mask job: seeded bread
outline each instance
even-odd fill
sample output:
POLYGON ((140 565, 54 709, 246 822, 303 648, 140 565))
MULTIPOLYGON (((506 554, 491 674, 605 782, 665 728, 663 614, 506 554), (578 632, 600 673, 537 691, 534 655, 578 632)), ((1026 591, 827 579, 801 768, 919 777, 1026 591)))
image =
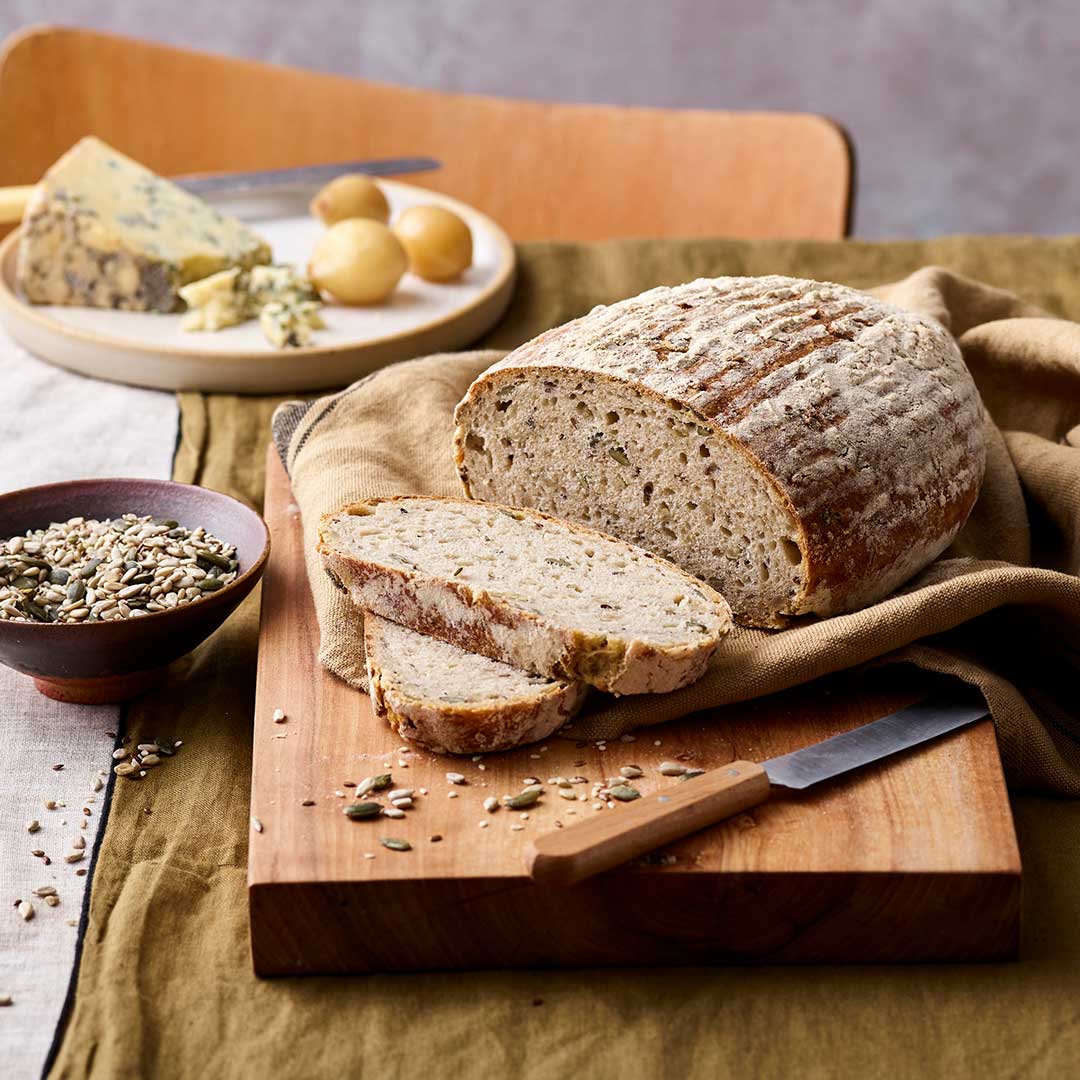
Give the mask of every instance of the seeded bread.
POLYGON ((981 484, 985 459, 982 404, 954 341, 941 325, 844 286, 774 276, 704 280, 643 293, 547 332, 511 353, 475 381, 456 411, 455 457, 467 495, 537 509, 594 526, 670 559, 724 593, 740 622, 774 627, 802 614, 829 615, 858 608, 886 596, 945 549, 968 516, 981 484))
POLYGON ((665 561, 614 538, 531 511, 466 500, 403 496, 358 502, 320 520, 318 548, 328 571, 350 594, 356 606, 440 639, 538 675, 582 681, 617 694, 667 692, 699 679, 717 645, 730 628, 730 610, 722 596, 665 561))
POLYGON ((486 753, 540 740, 553 733, 578 712, 588 692, 585 684, 535 675, 402 626, 367 611, 364 616, 366 659, 371 700, 376 715, 386 720, 401 736, 443 753, 486 753))

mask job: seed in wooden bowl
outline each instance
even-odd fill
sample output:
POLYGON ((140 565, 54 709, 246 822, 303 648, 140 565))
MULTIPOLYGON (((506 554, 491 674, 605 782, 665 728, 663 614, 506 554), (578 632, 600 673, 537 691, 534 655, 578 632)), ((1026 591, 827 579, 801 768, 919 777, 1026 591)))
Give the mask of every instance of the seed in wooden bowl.
POLYGON ((197 601, 235 581, 238 571, 235 547, 200 528, 190 529, 173 520, 126 514, 119 518, 101 520, 76 517, 0 541, 0 619, 16 621, 78 623, 139 617, 197 601))

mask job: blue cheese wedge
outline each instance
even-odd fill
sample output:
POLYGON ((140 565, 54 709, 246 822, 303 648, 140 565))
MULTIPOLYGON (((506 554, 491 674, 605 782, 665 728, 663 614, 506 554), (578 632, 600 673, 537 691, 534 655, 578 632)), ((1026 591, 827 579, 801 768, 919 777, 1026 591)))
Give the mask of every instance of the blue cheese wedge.
POLYGON ((248 269, 271 261, 270 245, 239 221, 220 214, 210 206, 93 137, 85 137, 53 165, 38 184, 24 215, 17 264, 17 283, 28 300, 34 303, 113 308, 122 310, 171 312, 184 307, 179 292, 185 285, 232 268, 248 269))

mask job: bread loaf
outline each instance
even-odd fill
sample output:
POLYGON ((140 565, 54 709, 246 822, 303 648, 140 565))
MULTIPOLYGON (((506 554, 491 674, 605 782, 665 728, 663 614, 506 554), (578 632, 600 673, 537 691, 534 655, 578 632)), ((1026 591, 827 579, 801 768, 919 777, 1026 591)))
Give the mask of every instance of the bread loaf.
POLYGON ((548 737, 578 712, 588 692, 584 684, 529 674, 521 670, 407 628, 367 611, 363 619, 370 698, 376 715, 388 721, 399 735, 436 751, 460 754, 500 751, 548 737))
POLYGON ((468 496, 531 507, 605 531, 664 556, 724 593, 741 622, 772 627, 804 614, 829 615, 855 609, 886 596, 945 549, 969 515, 984 471, 983 407, 955 342, 942 326, 844 286, 774 276, 704 280, 651 291, 593 312, 524 344, 478 378, 456 410, 455 458, 468 496))
POLYGON ((318 548, 325 566, 361 609, 535 674, 580 681, 617 694, 664 692, 689 684, 701 676, 720 640, 730 629, 730 610, 722 597, 671 564, 613 538, 530 511, 465 500, 402 496, 358 502, 320 520, 318 548))

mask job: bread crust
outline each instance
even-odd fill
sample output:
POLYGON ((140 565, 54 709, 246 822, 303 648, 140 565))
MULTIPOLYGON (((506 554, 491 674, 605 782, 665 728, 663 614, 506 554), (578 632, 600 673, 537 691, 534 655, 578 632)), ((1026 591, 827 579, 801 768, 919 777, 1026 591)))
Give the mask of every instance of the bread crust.
MULTIPOLYGON (((321 518, 317 546, 327 570, 348 591, 355 605, 405 626, 527 671, 572 681, 580 681, 618 695, 667 692, 688 685, 702 676, 721 638, 731 629, 730 608, 719 593, 674 565, 639 548, 580 525, 569 526, 576 534, 623 548, 662 566, 720 610, 723 624, 716 637, 704 637, 698 642, 660 647, 635 639, 625 640, 555 624, 536 614, 455 579, 444 579, 363 559, 337 550, 327 533, 341 515, 368 516, 377 504, 413 501, 415 496, 396 496, 358 501, 321 518)), ((511 516, 567 525, 550 516, 536 511, 486 504, 511 516)), ((425 495, 424 502, 459 503, 463 500, 425 495)))
POLYGON ((592 312, 526 343, 479 376, 456 408, 455 459, 467 494, 471 494, 467 444, 471 415, 508 386, 550 370, 629 385, 642 396, 686 409, 713 435, 751 460, 797 524, 803 564, 799 589, 786 612, 739 611, 740 621, 775 626, 798 614, 828 615, 859 608, 890 593, 945 549, 964 523, 977 497, 985 466, 984 409, 955 342, 941 325, 841 285, 780 277, 705 279, 672 288, 661 288, 592 312))
POLYGON ((588 686, 579 682, 554 681, 530 693, 511 697, 490 699, 481 703, 452 703, 435 701, 412 694, 393 675, 393 656, 388 656, 380 631, 380 616, 364 612, 366 658, 370 695, 374 711, 402 736, 438 753, 469 754, 504 750, 543 739, 557 731, 579 711, 587 696, 588 686))

